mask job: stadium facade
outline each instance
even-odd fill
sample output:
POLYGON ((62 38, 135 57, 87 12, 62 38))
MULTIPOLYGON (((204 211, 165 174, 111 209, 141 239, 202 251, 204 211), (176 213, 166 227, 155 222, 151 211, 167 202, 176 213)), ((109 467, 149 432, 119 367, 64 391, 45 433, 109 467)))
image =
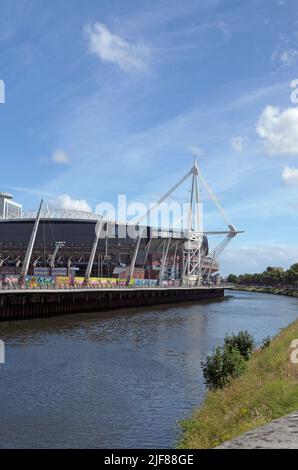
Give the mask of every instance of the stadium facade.
MULTIPOLYGON (((42 212, 31 260, 28 274, 38 276, 47 275, 51 276, 58 275, 83 277, 85 273, 94 242, 96 225, 101 217, 93 214, 70 210, 56 210, 45 208, 42 212)), ((141 279, 158 279, 163 261, 164 267, 161 278, 165 281, 179 279, 181 275, 183 260, 183 250, 186 239, 183 234, 170 230, 162 230, 149 227, 142 227, 142 236, 135 265, 134 277, 141 279)), ((0 197, 0 276, 19 275, 22 266, 36 217, 36 213, 23 212, 21 205, 14 202, 12 196, 1 192, 0 197)), ((113 278, 126 276, 134 254, 135 240, 129 234, 130 224, 108 222, 105 231, 105 236, 99 239, 92 269, 91 276, 95 278, 113 278)), ((204 235, 201 251, 203 262, 202 268, 203 276, 210 267, 212 261, 208 257, 208 239, 204 235)), ((218 271, 218 263, 212 263, 212 274, 218 271)))

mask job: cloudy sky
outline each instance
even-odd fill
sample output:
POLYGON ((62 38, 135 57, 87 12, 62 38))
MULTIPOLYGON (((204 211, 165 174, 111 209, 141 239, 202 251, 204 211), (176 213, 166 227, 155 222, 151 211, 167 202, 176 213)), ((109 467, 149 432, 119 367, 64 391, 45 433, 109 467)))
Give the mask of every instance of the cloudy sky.
MULTIPOLYGON (((256 272, 270 264, 287 267, 298 259, 298 13, 297 0, 86 0, 40 2, 36 0, 0 0, 0 78, 5 84, 5 104, 0 104, 0 121, 1 189, 11 192, 27 209, 36 207, 42 195, 50 203, 60 207, 94 211, 98 203, 105 201, 115 203, 118 193, 126 194, 129 202, 154 202, 190 168, 194 148, 198 154, 201 170, 221 201, 234 225, 246 232, 234 240, 222 257, 222 272, 256 272)), ((223 228, 223 223, 214 210, 207 196, 202 193, 205 204, 205 229, 223 228)), ((185 186, 172 200, 182 200, 189 189, 185 186)))

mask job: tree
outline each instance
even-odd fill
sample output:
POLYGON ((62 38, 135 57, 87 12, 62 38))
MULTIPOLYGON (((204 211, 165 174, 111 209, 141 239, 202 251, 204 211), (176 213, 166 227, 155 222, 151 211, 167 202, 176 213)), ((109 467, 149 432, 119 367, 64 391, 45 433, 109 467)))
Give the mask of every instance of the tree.
POLYGON ((290 269, 292 269, 294 272, 295 270, 298 274, 298 263, 296 263, 292 265, 291 264, 290 269))
MULTIPOLYGON (((285 274, 286 282, 293 285, 297 283, 298 281, 298 271, 296 270, 291 266, 289 270, 287 270, 285 274)), ((297 266, 295 265, 294 265, 292 266, 297 266)))
POLYGON ((225 338, 224 342, 226 347, 232 349, 237 349, 246 361, 248 361, 250 357, 253 350, 254 343, 254 339, 252 335, 249 334, 247 330, 243 331, 240 331, 236 336, 234 333, 231 335, 226 335, 225 338))
POLYGON ((209 389, 220 389, 229 384, 232 379, 241 375, 246 370, 246 361, 237 348, 228 347, 224 346, 225 347, 217 347, 213 354, 213 355, 207 357, 206 361, 201 363, 202 368, 203 370, 204 382, 209 389))

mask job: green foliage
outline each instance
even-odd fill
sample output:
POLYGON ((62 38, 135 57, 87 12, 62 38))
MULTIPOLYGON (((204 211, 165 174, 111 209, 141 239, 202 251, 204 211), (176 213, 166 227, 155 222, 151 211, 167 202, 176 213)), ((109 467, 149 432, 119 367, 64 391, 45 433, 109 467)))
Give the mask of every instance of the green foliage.
POLYGON ((229 336, 227 334, 226 336, 224 342, 225 340, 225 347, 234 349, 233 348, 237 349, 246 361, 249 360, 250 357, 252 353, 254 344, 254 340, 253 336, 248 333, 248 331, 244 330, 246 331, 240 331, 237 335, 233 334, 229 336))
POLYGON ((237 276, 233 274, 230 274, 227 279, 231 283, 239 285, 262 286, 269 286, 273 287, 280 286, 280 287, 287 286, 296 286, 298 283, 298 263, 292 264, 288 270, 284 271, 278 268, 270 267, 270 266, 262 273, 247 274, 247 273, 237 276))
POLYGON ((201 363, 204 377, 205 383, 210 390, 220 389, 228 385, 231 379, 238 377, 246 370, 246 362, 245 360, 237 348, 229 347, 223 346, 225 347, 217 347, 213 354, 213 355, 207 357, 206 361, 201 363))
POLYGON ((263 339, 262 342, 261 348, 262 350, 268 348, 270 346, 272 339, 269 335, 263 339))
POLYGON ((291 265, 290 270, 291 268, 294 272, 295 270, 297 274, 298 272, 298 263, 294 263, 296 264, 291 265))
POLYGON ((293 265, 292 265, 288 271, 286 271, 285 276, 287 283, 292 285, 298 282, 298 270, 296 270, 297 264, 293 265))
POLYGON ((230 283, 236 284, 237 282, 237 276, 233 274, 231 274, 227 277, 227 281, 230 283))

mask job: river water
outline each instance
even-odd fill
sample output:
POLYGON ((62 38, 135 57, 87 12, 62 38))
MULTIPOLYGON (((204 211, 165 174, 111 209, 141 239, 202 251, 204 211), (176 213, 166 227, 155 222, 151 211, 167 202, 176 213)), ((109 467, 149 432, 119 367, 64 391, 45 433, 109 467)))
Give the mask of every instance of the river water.
POLYGON ((6 342, 6 363, 0 366, 0 448, 23 448, 151 448, 174 447, 179 435, 179 420, 189 416, 193 408, 201 403, 205 392, 200 363, 213 348, 223 341, 225 334, 245 329, 254 335, 258 345, 266 335, 273 335, 298 317, 298 299, 281 296, 227 291, 225 299, 219 301, 151 308, 122 310, 106 313, 69 315, 55 318, 7 323, 0 323, 0 338, 6 342))

